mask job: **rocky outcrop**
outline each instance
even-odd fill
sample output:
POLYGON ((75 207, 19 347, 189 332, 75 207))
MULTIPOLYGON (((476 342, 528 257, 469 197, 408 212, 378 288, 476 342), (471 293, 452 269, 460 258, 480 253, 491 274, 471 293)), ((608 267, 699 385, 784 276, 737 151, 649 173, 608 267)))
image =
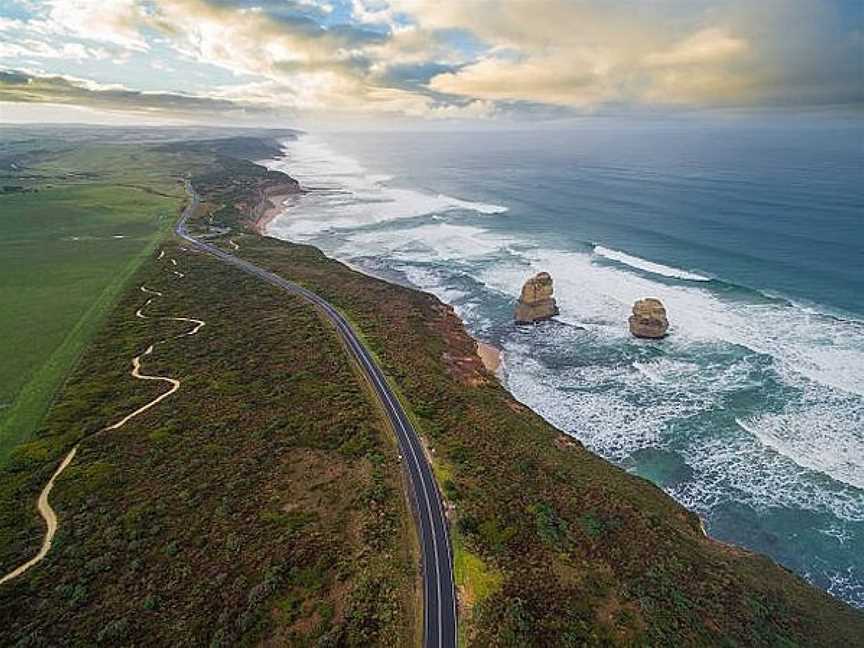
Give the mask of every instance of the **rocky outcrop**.
POLYGON ((637 337, 655 339, 665 337, 669 325, 665 308, 660 300, 653 298, 646 298, 635 302, 632 310, 632 314, 629 318, 629 327, 632 334, 637 337))
POLYGON ((553 295, 553 280, 547 272, 541 272, 527 280, 522 289, 521 295, 515 310, 515 320, 517 324, 526 324, 549 319, 560 313, 553 295))

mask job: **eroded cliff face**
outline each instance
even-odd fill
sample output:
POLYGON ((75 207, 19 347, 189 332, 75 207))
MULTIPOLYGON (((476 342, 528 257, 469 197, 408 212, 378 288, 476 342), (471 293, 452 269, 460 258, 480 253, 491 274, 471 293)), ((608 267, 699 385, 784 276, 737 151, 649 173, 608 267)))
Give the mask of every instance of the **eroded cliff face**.
POLYGON ((282 204, 288 196, 304 192, 298 181, 286 174, 276 171, 268 171, 264 178, 260 179, 252 194, 253 200, 250 213, 252 228, 260 234, 264 234, 268 223, 282 210, 282 204))
POLYGON ((253 194, 253 217, 260 217, 268 210, 278 205, 278 199, 292 194, 303 193, 298 181, 284 173, 270 171, 259 183, 253 194))
POLYGON ((664 337, 667 333, 669 325, 665 308, 660 300, 653 298, 648 298, 636 301, 632 310, 632 314, 629 318, 629 327, 632 334, 637 337, 655 339, 664 337))
POLYGON ((515 309, 515 320, 517 324, 526 324, 549 319, 560 313, 553 295, 553 279, 547 272, 541 272, 527 280, 522 289, 520 298, 515 309))

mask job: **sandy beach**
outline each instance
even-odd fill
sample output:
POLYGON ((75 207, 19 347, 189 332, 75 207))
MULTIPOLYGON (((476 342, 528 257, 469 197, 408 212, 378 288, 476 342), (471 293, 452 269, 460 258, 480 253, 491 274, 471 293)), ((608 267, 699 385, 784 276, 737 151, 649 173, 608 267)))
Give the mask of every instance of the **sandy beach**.
POLYGON ((285 209, 284 204, 285 200, 293 194, 287 193, 282 194, 276 194, 267 196, 265 200, 266 207, 260 210, 260 214, 254 220, 253 228, 256 233, 262 236, 266 236, 266 230, 269 224, 285 209))

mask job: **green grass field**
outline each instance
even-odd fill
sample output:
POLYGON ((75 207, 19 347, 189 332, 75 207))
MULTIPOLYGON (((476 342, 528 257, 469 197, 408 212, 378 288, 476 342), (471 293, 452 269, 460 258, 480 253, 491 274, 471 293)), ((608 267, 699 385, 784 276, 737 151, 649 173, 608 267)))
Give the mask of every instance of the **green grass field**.
POLYGON ((13 447, 32 436, 56 392, 109 308, 114 304, 126 280, 172 224, 184 197, 169 156, 131 146, 89 146, 67 151, 41 152, 26 158, 24 168, 2 182, 22 186, 27 190, 0 195, 0 299, 3 314, 0 325, 0 466, 4 463, 13 447))

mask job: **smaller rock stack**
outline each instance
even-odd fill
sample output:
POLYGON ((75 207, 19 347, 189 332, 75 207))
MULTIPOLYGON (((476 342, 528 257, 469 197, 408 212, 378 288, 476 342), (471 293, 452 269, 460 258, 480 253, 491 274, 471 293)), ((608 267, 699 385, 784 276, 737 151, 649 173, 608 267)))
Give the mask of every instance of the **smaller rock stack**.
POLYGON ((515 320, 517 324, 528 324, 549 319, 560 313, 553 295, 553 280, 547 272, 541 272, 527 280, 522 289, 520 298, 515 309, 515 320))
POLYGON ((629 324, 630 332, 636 337, 654 339, 665 337, 669 325, 665 308, 660 300, 653 298, 647 298, 634 302, 632 314, 629 318, 629 324))

